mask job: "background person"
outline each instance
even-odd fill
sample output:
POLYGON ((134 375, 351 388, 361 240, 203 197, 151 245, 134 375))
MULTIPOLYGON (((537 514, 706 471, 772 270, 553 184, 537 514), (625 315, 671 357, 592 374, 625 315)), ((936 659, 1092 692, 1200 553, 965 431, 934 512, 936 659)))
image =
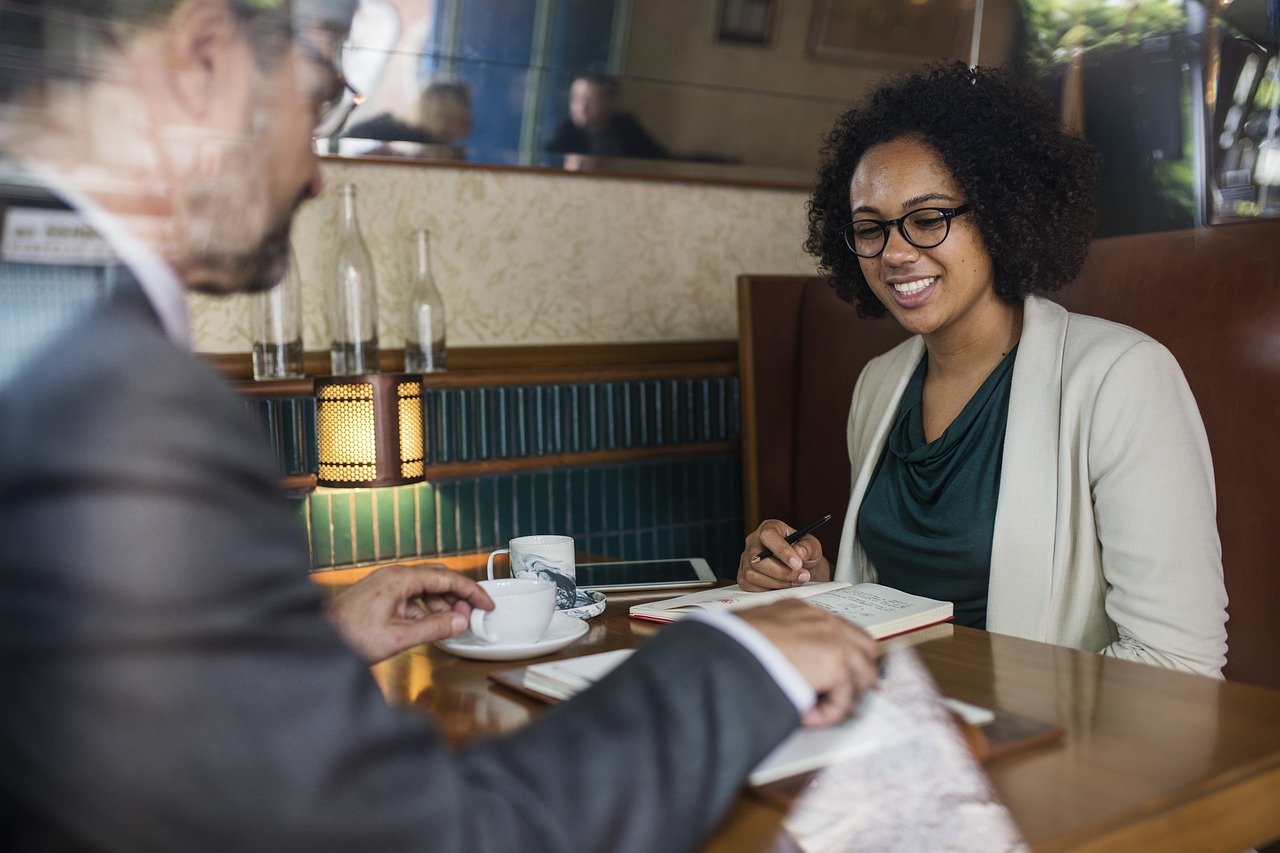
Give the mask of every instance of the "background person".
POLYGON ((873 581, 954 603, 959 624, 1217 676, 1226 660, 1226 615, 1212 466, 1202 420, 1181 370, 1167 349, 1139 331, 1072 313, 1036 294, 1058 290, 1076 277, 1086 255, 1094 223, 1097 156, 1083 139, 1064 131, 1055 108, 1038 90, 1002 72, 956 64, 889 81, 836 121, 809 210, 808 249, 862 316, 891 316, 916 336, 869 363, 856 383, 847 426, 853 488, 834 572, 816 537, 787 546, 791 524, 769 519, 747 538, 737 579, 747 589, 771 588, 834 578, 873 581), (748 559, 765 546, 780 558, 751 565, 748 559))
MULTIPOLYGON (((442 76, 431 79, 418 98, 416 122, 409 122, 387 112, 353 125, 342 133, 343 138, 366 139, 394 143, 401 142, 416 143, 411 153, 443 159, 465 160, 467 154, 461 144, 470 135, 474 121, 471 109, 472 97, 470 86, 457 78, 442 76)), ((402 149, 389 145, 381 148, 376 147, 364 152, 369 154, 400 153, 402 149)))
POLYGON ((875 678, 873 642, 847 622, 797 603, 662 631, 601 684, 507 737, 485 740, 455 754, 420 714, 386 706, 367 661, 460 631, 471 608, 491 605, 471 580, 436 568, 379 570, 325 609, 308 573, 308 546, 277 486, 275 463, 244 403, 190 348, 184 294, 253 291, 271 286, 287 264, 290 225, 297 205, 320 190, 321 176, 310 140, 340 128, 343 80, 334 62, 353 9, 353 1, 105 0, 91 9, 71 0, 8 1, 0 9, 0 211, 75 212, 116 252, 116 262, 0 263, 0 339, 8 369, 0 386, 0 746, 0 830, 6 850, 227 851, 431 850, 448 851, 680 850, 692 848, 718 821, 753 765, 800 721, 815 726, 842 717, 875 678), (425 596, 430 616, 413 611, 425 596))
POLYGON ((570 87, 569 115, 562 120, 543 147, 549 153, 587 155, 600 157, 667 158, 668 152, 643 127, 633 115, 618 110, 619 83, 614 77, 598 74, 585 74, 576 78, 570 87))

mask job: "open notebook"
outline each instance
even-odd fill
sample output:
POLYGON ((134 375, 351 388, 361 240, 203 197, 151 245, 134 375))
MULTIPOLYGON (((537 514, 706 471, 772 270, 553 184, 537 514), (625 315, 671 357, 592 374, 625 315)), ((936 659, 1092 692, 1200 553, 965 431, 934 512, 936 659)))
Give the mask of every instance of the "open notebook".
POLYGON ((632 618, 661 622, 673 622, 695 609, 741 609, 769 603, 787 598, 802 598, 810 603, 836 613, 861 627, 874 637, 880 639, 949 620, 953 617, 953 603, 915 595, 874 583, 851 584, 842 580, 762 592, 746 592, 736 585, 701 591, 659 601, 633 605, 628 612, 632 618))

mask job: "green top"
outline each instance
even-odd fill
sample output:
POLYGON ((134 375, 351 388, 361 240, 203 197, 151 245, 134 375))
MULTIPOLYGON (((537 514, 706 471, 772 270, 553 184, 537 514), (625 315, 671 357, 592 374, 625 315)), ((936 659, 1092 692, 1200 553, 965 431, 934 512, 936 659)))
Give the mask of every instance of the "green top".
POLYGON ((939 438, 926 443, 920 411, 923 381, 927 371, 927 353, 907 385, 896 419, 859 510, 857 536, 884 585, 954 603, 956 624, 985 628, 992 543, 1012 375, 1017 348, 1015 344, 939 438))

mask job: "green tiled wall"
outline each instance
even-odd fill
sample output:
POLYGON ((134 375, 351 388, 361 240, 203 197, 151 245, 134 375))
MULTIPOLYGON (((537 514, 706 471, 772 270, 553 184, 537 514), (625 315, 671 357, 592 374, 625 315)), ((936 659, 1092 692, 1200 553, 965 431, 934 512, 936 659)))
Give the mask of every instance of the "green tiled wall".
POLYGON ((314 568, 323 569, 381 560, 485 551, 504 546, 511 537, 536 533, 556 533, 574 536, 579 551, 633 559, 704 555, 719 574, 733 576, 742 543, 740 461, 736 452, 655 460, 453 478, 391 488, 360 490, 316 489, 303 520, 309 525, 314 568))
MULTIPOLYGON (((739 382, 736 376, 681 379, 619 381, 466 388, 425 388, 423 397, 425 441, 428 464, 435 464, 738 440, 740 436, 739 382)), ((313 473, 318 469, 314 399, 308 396, 246 400, 276 450, 279 468, 284 475, 313 473)))
POLYGON ((740 433, 737 377, 730 377, 459 388, 426 388, 423 400, 428 460, 434 464, 730 440, 736 440, 740 433))
MULTIPOLYGON (((533 533, 560 533, 574 536, 579 551, 636 559, 678 556, 705 556, 719 574, 733 576, 742 542, 740 455, 734 451, 605 464, 435 479, 405 487, 364 490, 319 489, 297 503, 298 522, 308 527, 316 569, 411 557, 470 553, 502 547, 511 537, 533 533)), ((429 464, 738 441, 740 429, 737 377, 713 377, 425 390, 423 405, 429 464)), ((248 402, 275 447, 282 475, 316 471, 315 408, 312 398, 275 398, 248 402)))
POLYGON ((285 397, 247 400, 246 404, 256 417, 276 452, 277 464, 281 474, 286 476, 313 473, 318 469, 314 397, 285 397))

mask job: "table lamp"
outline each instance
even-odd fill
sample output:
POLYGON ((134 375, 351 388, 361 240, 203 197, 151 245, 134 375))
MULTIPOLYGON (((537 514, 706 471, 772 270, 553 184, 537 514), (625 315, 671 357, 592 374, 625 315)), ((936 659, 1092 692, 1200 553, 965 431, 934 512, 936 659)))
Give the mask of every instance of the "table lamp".
POLYGON ((317 483, 324 487, 370 487, 408 484, 424 479, 424 442, 421 375, 402 373, 378 373, 374 374, 317 376, 314 381, 318 448, 317 483))

